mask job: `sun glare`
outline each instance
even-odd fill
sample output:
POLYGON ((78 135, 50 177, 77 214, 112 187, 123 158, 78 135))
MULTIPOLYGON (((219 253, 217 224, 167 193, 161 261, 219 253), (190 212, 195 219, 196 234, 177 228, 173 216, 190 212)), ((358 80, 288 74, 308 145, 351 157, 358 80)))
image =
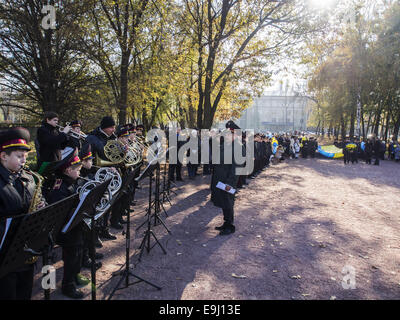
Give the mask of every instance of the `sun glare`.
POLYGON ((335 0, 308 0, 311 7, 312 7, 319 10, 326 10, 331 8, 339 1, 335 0))

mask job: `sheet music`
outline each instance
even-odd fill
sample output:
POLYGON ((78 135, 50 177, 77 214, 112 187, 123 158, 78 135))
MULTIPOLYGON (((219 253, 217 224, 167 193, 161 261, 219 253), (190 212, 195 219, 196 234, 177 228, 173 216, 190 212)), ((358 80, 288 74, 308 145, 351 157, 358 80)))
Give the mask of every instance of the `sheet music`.
POLYGON ((237 190, 228 185, 223 183, 220 181, 219 181, 216 186, 218 188, 226 192, 233 194, 235 194, 236 191, 237 190), (227 186, 231 187, 232 188, 228 191, 225 190, 226 186, 227 186))
POLYGON ((81 198, 79 203, 72 216, 66 225, 63 227, 62 232, 62 233, 66 233, 68 230, 76 215, 81 207, 83 203, 90 191, 83 193, 82 198, 81 198))
POLYGON ((9 228, 11 224, 12 218, 8 218, 7 220, 6 218, 6 224, 5 231, 0 244, 0 251, 1 249, 3 244, 9 229, 9 228))

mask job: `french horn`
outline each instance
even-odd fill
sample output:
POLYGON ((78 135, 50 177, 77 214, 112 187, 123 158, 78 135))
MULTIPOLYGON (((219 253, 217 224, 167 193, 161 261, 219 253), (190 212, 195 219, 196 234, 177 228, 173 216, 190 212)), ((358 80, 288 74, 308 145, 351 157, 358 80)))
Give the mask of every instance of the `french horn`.
POLYGON ((95 181, 104 182, 109 179, 111 178, 110 184, 109 184, 108 188, 110 191, 112 195, 113 195, 118 192, 122 185, 122 179, 119 173, 114 169, 106 167, 102 168, 101 168, 96 172, 95 177, 95 181))
MULTIPOLYGON (((109 187, 99 202, 96 206, 96 213, 99 214, 104 213, 110 206, 111 201, 113 195, 109 187)), ((103 182, 101 182, 96 180, 92 180, 80 177, 87 182, 81 187, 78 187, 77 191, 79 194, 79 199, 83 199, 81 198, 88 193, 97 186, 103 182)))

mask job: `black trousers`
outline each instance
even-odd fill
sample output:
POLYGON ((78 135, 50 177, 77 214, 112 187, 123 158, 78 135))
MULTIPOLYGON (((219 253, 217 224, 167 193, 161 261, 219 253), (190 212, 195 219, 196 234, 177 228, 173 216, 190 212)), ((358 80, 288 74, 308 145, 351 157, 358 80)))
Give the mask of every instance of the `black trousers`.
POLYGON ((231 208, 223 208, 224 224, 231 225, 233 225, 234 219, 234 212, 233 207, 231 208))
POLYGON ((79 273, 82 265, 82 258, 83 250, 82 246, 66 246, 62 248, 62 258, 64 262, 64 271, 62 283, 62 287, 65 288, 74 285, 77 274, 79 273))
POLYGON ((0 300, 29 300, 31 299, 33 283, 34 273, 34 264, 28 265, 23 269, 25 270, 10 273, 0 279, 0 300))
POLYGON ((211 165, 209 164, 203 164, 203 174, 211 174, 211 165))
MULTIPOLYGON (((85 227, 83 234, 84 241, 83 248, 83 257, 90 257, 93 255, 91 254, 96 254, 96 250, 92 240, 92 231, 88 228, 85 227)), ((97 231, 95 227, 95 237, 97 237, 97 231)))
POLYGON ((182 164, 178 163, 179 164, 170 164, 169 167, 169 180, 175 181, 175 172, 176 174, 176 178, 177 180, 181 180, 182 179, 181 174, 182 164))
POLYGON ((127 208, 129 199, 129 195, 127 194, 125 195, 124 195, 113 205, 112 210, 110 221, 111 224, 115 224, 119 223, 120 220, 125 209, 127 208))

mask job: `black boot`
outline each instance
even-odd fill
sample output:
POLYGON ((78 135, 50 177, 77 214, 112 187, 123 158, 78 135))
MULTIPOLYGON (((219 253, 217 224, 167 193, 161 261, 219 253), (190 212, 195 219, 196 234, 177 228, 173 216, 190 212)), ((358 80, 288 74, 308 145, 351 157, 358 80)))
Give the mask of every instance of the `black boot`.
POLYGON ((76 289, 76 288, 72 283, 71 285, 67 285, 62 287, 62 294, 70 298, 75 299, 82 299, 84 296, 83 292, 80 292, 82 291, 76 289))
MULTIPOLYGON (((91 269, 92 265, 92 261, 89 257, 83 262, 82 266, 85 268, 91 269)), ((102 263, 100 262, 95 262, 95 270, 97 270, 102 267, 102 263)))
POLYGON ((220 235, 227 235, 231 234, 235 232, 235 226, 233 225, 227 225, 225 228, 220 231, 220 235))
POLYGON ((215 227, 215 230, 220 230, 218 231, 225 229, 227 225, 224 221, 224 224, 220 226, 215 227))
POLYGON ((122 224, 119 222, 115 222, 117 223, 111 223, 111 224, 110 226, 115 229, 120 230, 124 229, 123 228, 122 224))
POLYGON ((96 235, 95 242, 95 247, 97 248, 101 248, 103 247, 102 242, 99 237, 100 236, 96 235))
POLYGON ((99 236, 104 240, 116 240, 117 238, 117 237, 111 234, 110 233, 108 229, 104 229, 100 231, 99 236))
POLYGON ((95 255, 95 259, 97 259, 95 260, 100 259, 98 260, 103 259, 104 255, 101 253, 96 252, 95 255))

